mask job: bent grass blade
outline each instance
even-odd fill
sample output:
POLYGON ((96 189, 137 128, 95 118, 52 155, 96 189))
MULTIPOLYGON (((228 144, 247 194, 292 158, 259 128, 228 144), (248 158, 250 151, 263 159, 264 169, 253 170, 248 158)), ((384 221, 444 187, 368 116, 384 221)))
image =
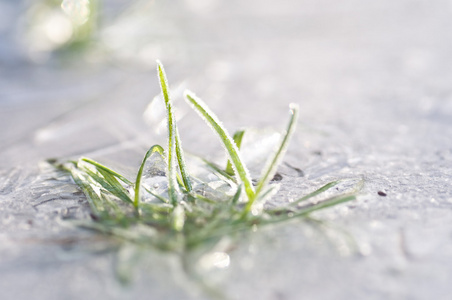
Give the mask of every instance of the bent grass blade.
MULTIPOLYGON (((233 139, 236 144, 238 149, 240 150, 242 142, 243 137, 245 133, 245 130, 238 130, 240 131, 236 131, 233 136, 233 139)), ((234 170, 233 168, 230 160, 228 160, 227 165, 225 171, 228 175, 233 176, 234 174, 234 170)))
POLYGON ((140 202, 140 196, 141 182, 143 170, 146 162, 152 154, 156 152, 160 154, 163 158, 164 156, 164 149, 159 145, 154 145, 147 151, 140 166, 138 173, 136 178, 134 192, 135 190, 134 200, 133 204, 134 204, 135 209, 138 209, 140 202))

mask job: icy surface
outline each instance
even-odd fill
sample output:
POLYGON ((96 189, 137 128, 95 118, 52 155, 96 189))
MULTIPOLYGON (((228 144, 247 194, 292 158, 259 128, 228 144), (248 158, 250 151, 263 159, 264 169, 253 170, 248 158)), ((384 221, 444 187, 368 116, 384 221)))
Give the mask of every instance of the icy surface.
MULTIPOLYGON (((159 57, 165 64, 171 87, 187 86, 203 99, 231 131, 248 126, 283 130, 288 120, 288 104, 294 102, 300 105, 300 122, 280 172, 280 196, 275 203, 303 195, 330 181, 343 178, 365 178, 365 184, 358 201, 315 214, 322 222, 294 222, 258 230, 246 236, 229 254, 227 267, 207 270, 208 278, 233 299, 450 299, 452 276, 452 9, 450 1, 334 1, 330 0, 238 1, 141 1, 123 14, 124 1, 105 1, 105 25, 97 36, 103 48, 95 48, 90 55, 74 58, 60 64, 53 54, 36 52, 26 40, 25 1, 2 1, 0 6, 0 299, 201 299, 182 276, 176 258, 156 252, 147 252, 137 268, 134 285, 123 287, 115 278, 115 269, 121 259, 127 260, 127 249, 117 255, 113 241, 71 225, 72 220, 90 219, 88 207, 83 196, 68 178, 43 163, 44 159, 90 157, 133 177, 147 148, 156 143, 164 144, 164 134, 147 121, 144 113, 150 101, 159 91, 154 62, 159 57)), ((175 106, 182 116, 179 127, 184 149, 225 164, 216 136, 179 100, 175 106)))

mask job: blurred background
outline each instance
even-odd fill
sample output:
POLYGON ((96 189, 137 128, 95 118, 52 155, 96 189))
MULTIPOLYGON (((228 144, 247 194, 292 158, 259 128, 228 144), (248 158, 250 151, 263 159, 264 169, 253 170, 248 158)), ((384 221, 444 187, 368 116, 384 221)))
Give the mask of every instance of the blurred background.
POLYGON ((70 207, 81 207, 72 197, 35 208, 34 204, 45 199, 62 197, 54 186, 45 186, 38 166, 44 159, 89 156, 113 166, 117 164, 133 173, 146 148, 165 139, 162 110, 155 98, 159 93, 155 60, 160 59, 165 65, 177 111, 182 141, 187 151, 216 159, 222 147, 212 141, 215 137, 182 100, 182 91, 188 87, 206 102, 231 131, 245 126, 284 128, 288 115, 288 104, 294 102, 300 104, 300 124, 284 162, 304 171, 304 177, 296 177, 290 169, 283 169, 282 196, 292 197, 336 178, 365 177, 366 184, 358 203, 333 210, 322 217, 344 227, 357 241, 358 255, 344 256, 343 247, 300 225, 269 231, 269 236, 251 238, 236 250, 221 286, 236 299, 299 299, 300 290, 311 299, 449 299, 452 276, 452 193, 450 187, 452 164, 452 2, 448 0, 387 0, 373 1, 351 0, 170 0, 0 0, 0 218, 0 249, 3 260, 0 264, 0 290, 17 299, 75 299, 81 290, 89 297, 127 299, 131 294, 137 299, 183 299, 186 294, 160 275, 167 266, 145 269, 148 276, 127 292, 117 288, 111 275, 108 257, 92 255, 75 258, 54 245, 27 246, 13 241, 16 235, 39 236, 49 232, 68 234, 59 222, 70 207), (113 292, 106 296, 104 290, 113 287, 113 292), (378 196, 377 191, 384 191, 388 197, 378 196))
MULTIPOLYGON (((387 127, 380 124, 394 121, 393 115, 408 114, 447 119, 451 112, 450 87, 451 1, 380 1, 372 3, 355 0, 254 1, 184 0, 171 1, 71 0, 14 1, 1 0, 0 5, 0 106, 2 132, 1 145, 4 165, 12 166, 23 159, 30 160, 54 156, 75 155, 130 140, 146 133, 149 139, 153 138, 149 127, 154 125, 142 115, 147 105, 159 91, 155 74, 155 60, 160 58, 166 67, 176 98, 188 87, 196 92, 233 127, 270 125, 285 118, 288 102, 299 102, 302 108, 302 120, 320 125, 339 123, 355 136, 354 144, 368 135, 370 130, 380 133, 372 144, 397 144, 399 140, 394 134, 406 134, 410 129, 408 122, 397 122, 387 127)), ((202 139, 204 135, 192 135, 187 131, 188 147, 193 139, 202 139)), ((181 104, 179 114, 185 116, 185 104, 181 104)), ((359 147, 370 148, 369 140, 359 147)))

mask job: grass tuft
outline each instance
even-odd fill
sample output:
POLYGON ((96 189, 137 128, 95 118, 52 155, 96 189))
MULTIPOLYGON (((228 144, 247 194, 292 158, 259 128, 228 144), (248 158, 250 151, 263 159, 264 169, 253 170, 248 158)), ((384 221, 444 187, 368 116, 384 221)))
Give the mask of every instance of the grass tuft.
POLYGON ((86 158, 55 165, 70 174, 75 182, 85 194, 92 210, 93 222, 83 223, 83 226, 133 243, 151 245, 160 249, 179 252, 188 251, 197 247, 217 241, 225 236, 239 231, 248 230, 256 226, 308 216, 313 212, 356 199, 356 195, 362 184, 362 179, 351 183, 352 187, 347 193, 331 193, 332 188, 344 182, 344 180, 333 181, 306 195, 283 206, 270 208, 267 201, 277 193, 277 186, 270 182, 283 158, 296 127, 299 109, 295 104, 290 107, 291 115, 287 127, 281 138, 280 144, 268 160, 255 187, 249 172, 242 158, 239 150, 245 131, 239 131, 232 137, 216 116, 202 100, 189 91, 185 91, 185 99, 217 135, 227 154, 229 164, 224 168, 202 158, 201 159, 207 169, 216 174, 219 180, 214 186, 193 176, 188 172, 174 114, 166 75, 162 64, 157 61, 157 72, 164 101, 166 106, 168 131, 167 148, 157 145, 152 146, 146 153, 133 181, 96 161, 86 158), (166 176, 167 188, 162 191, 155 190, 148 183, 155 179, 152 174, 147 173, 146 164, 156 156, 152 154, 159 155, 165 159, 166 169, 160 172, 166 176))

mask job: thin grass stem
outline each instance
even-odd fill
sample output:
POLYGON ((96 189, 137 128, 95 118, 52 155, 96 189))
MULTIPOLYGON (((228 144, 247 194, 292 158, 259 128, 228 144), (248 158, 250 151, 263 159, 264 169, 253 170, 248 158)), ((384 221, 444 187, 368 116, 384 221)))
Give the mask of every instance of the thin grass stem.
MULTIPOLYGON (((282 159, 287 149, 288 144, 292 136, 295 129, 298 118, 298 112, 299 110, 298 105, 291 104, 291 111, 292 115, 291 117, 286 131, 277 150, 268 162, 266 166, 263 170, 261 178, 257 186, 256 191, 256 199, 262 190, 268 183, 275 174, 278 166, 282 159)), ((254 200, 248 202, 244 209, 244 213, 248 213, 250 211, 254 201, 254 200)))
MULTIPOLYGON (((235 132, 233 136, 233 139, 236 144, 238 149, 240 150, 242 141, 245 131, 246 130, 239 130, 235 132)), ((227 165, 225 171, 225 172, 231 176, 235 175, 234 174, 234 170, 233 168, 230 160, 227 161, 227 165)))
POLYGON ((301 210, 299 212, 295 213, 294 217, 303 216, 318 210, 324 209, 333 206, 346 202, 354 200, 356 200, 356 196, 351 194, 344 194, 346 195, 341 195, 329 198, 318 203, 301 210))
POLYGON ((232 175, 228 174, 225 170, 222 170, 222 168, 216 164, 206 159, 202 158, 200 158, 208 167, 212 169, 212 171, 216 172, 216 175, 222 177, 222 179, 235 183, 237 182, 233 176, 233 173, 232 175))
POLYGON ((172 105, 169 96, 168 85, 166 76, 162 64, 159 62, 157 62, 158 66, 157 70, 161 88, 165 101, 167 113, 168 131, 168 154, 167 159, 168 175, 168 191, 170 200, 173 205, 176 205, 179 200, 178 192, 179 188, 177 181, 177 177, 176 162, 177 157, 176 150, 177 152, 176 141, 176 128, 175 119, 172 110, 172 105))
POLYGON ((337 181, 330 182, 326 184, 318 189, 298 199, 290 203, 289 205, 292 206, 299 204, 301 202, 305 201, 322 193, 330 189, 335 186, 341 182, 341 180, 337 180, 337 181))
POLYGON ((96 192, 95 191, 85 178, 82 177, 80 173, 81 172, 76 169, 67 169, 70 173, 76 184, 81 188, 83 192, 86 196, 90 205, 92 211, 94 215, 99 216, 101 211, 104 209, 100 203, 100 199, 96 192))
POLYGON ((172 104, 170 99, 169 92, 167 77, 162 64, 160 61, 157 61, 158 69, 158 74, 161 88, 162 92, 165 102, 167 110, 168 119, 169 139, 169 143, 172 144, 171 139, 174 139, 174 145, 176 153, 177 159, 184 184, 185 188, 187 192, 191 192, 192 188, 187 169, 182 148, 178 130, 177 127, 176 120, 172 111, 172 104))

